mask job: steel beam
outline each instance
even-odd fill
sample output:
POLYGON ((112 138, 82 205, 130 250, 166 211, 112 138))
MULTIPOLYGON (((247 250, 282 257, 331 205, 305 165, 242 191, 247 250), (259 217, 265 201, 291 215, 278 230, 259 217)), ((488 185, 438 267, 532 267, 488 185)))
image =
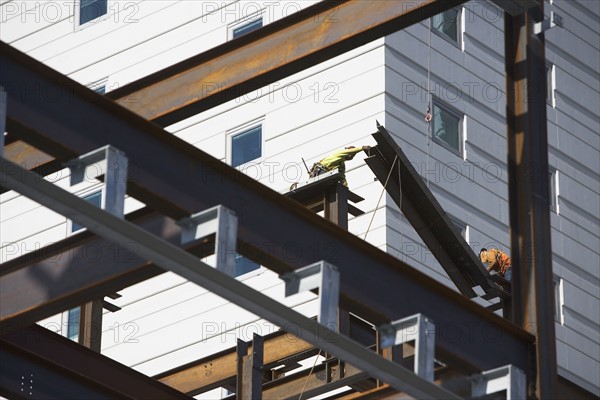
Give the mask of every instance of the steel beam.
POLYGON ((378 355, 345 336, 340 335, 322 326, 317 322, 299 313, 202 262, 192 254, 149 233, 129 222, 123 220, 48 182, 35 173, 25 170, 1 157, 0 182, 7 187, 18 192, 47 207, 83 225, 100 236, 114 240, 119 243, 135 243, 138 247, 138 254, 163 267, 170 270, 216 294, 281 327, 293 327, 299 337, 359 368, 366 373, 416 397, 425 399, 446 398, 451 399, 459 397, 448 391, 419 377, 410 371, 378 355))
MULTIPOLYGON (((194 396, 223 385, 236 377, 236 356, 235 347, 219 353, 178 367, 155 376, 154 378, 182 392, 194 396)), ((263 362, 266 367, 280 365, 285 360, 316 348, 313 345, 290 334, 283 331, 279 331, 264 337, 264 357, 263 362)))
MULTIPOLYGON (((58 242, 0 265, 0 320, 2 333, 20 327, 26 327, 44 318, 94 299, 109 293, 113 293, 131 285, 161 274, 164 270, 140 258, 133 243, 122 245, 114 241, 95 237, 90 231, 84 231, 58 242)), ((142 208, 126 218, 142 228, 174 244, 179 244, 181 231, 175 221, 142 208)), ((215 241, 211 238, 206 238, 182 247, 202 257, 212 253, 215 241)))
MULTIPOLYGON (((370 2, 358 0, 337 0, 318 3, 238 39, 226 43, 111 92, 107 96, 147 119, 166 126, 205 110, 233 99, 374 40, 402 29, 467 1, 465 0, 403 0, 370 2)), ((70 92, 51 92, 42 87, 29 84, 19 88, 33 97, 54 99, 70 95, 70 92)), ((13 122, 9 127, 13 134, 22 136, 27 130, 13 122)), ((24 161, 28 164, 35 165, 32 159, 42 160, 44 155, 33 153, 24 161)), ((24 145, 19 141, 8 146, 7 153, 14 153, 14 148, 24 145)), ((39 149, 47 149, 41 144, 36 144, 39 149)))
POLYGON ((34 325, 4 336, 0 339, 0 351, 2 355, 0 365, 0 393, 14 395, 30 399, 98 399, 115 398, 124 399, 188 400, 191 398, 174 389, 111 359, 77 344, 38 325, 34 325), (27 390, 21 391, 21 386, 27 390))
POLYGON ((263 361, 264 350, 262 337, 254 333, 252 342, 246 342, 240 339, 237 342, 237 368, 236 391, 236 400, 262 400, 263 361))
POLYGON ((455 230, 452 223, 447 214, 424 183, 421 177, 404 153, 387 130, 377 123, 377 132, 372 134, 378 145, 372 148, 369 156, 365 161, 372 170, 382 184, 387 181, 386 189, 391 197, 416 231, 461 293, 470 298, 477 296, 473 286, 480 286, 486 293, 495 291, 496 287, 489 279, 489 274, 467 243, 455 230))
MULTIPOLYGON (((486 370, 511 363, 527 372, 532 336, 402 262, 316 215, 198 149, 113 103, 6 45, 1 45, 0 62, 3 66, 2 80, 8 81, 8 118, 27 128, 28 140, 48 145, 45 149, 57 156, 83 154, 108 143, 125 152, 130 162, 128 193, 153 208, 175 219, 221 204, 235 212, 239 220, 238 237, 239 252, 281 274, 323 260, 339 267, 341 275, 341 304, 348 310, 362 316, 377 325, 421 312, 434 320, 442 334, 437 337, 437 354, 453 358, 468 368, 486 370), (51 92, 65 95, 52 102, 22 92, 23 88, 42 87, 37 93, 51 92), (168 160, 169 169, 156 159, 168 160), (498 342, 491 343, 489 337, 498 338, 498 342)), ((34 276, 30 269, 21 276, 34 276)), ((49 289, 37 287, 34 291, 45 292, 49 289)), ((15 291, 22 284, 13 281, 15 291)))
POLYGON ((505 50, 507 101, 506 119, 507 123, 509 203, 511 234, 511 257, 513 261, 512 292, 513 296, 512 319, 518 325, 536 335, 536 361, 537 369, 536 390, 538 398, 548 398, 556 394, 556 379, 557 375, 553 280, 550 223, 549 176, 546 103, 546 86, 544 33, 534 34, 534 24, 544 19, 543 2, 525 14, 514 17, 505 12, 505 50))
POLYGON ((351 365, 342 362, 341 365, 335 360, 326 362, 316 366, 312 371, 306 370, 287 376, 266 384, 263 391, 263 399, 308 399, 328 392, 369 378, 368 375, 351 365))
POLYGON ((270 24, 237 40, 231 41, 109 93, 108 97, 112 98, 145 118, 166 126, 259 88, 379 38, 397 31, 465 2, 464 0, 411 0, 377 1, 336 0, 319 3, 270 24))

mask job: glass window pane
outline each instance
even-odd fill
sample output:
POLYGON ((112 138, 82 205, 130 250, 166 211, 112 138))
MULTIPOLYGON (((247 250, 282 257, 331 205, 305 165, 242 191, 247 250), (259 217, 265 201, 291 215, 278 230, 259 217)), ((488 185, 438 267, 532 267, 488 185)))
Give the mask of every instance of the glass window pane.
POLYGON ((78 339, 80 320, 80 307, 79 307, 68 310, 67 333, 67 337, 72 340, 77 341, 78 339))
MULTIPOLYGON (((96 206, 100 208, 101 206, 102 197, 102 193, 103 192, 99 191, 83 197, 83 199, 96 206)), ((84 226, 77 223, 77 222, 73 221, 72 224, 71 228, 71 232, 75 232, 80 230, 84 228, 84 226)))
POLYGON ((446 143, 455 150, 460 151, 460 118, 456 115, 434 104, 433 109, 433 115, 432 128, 434 137, 446 143))
POLYGON ((235 167, 237 166, 258 158, 261 156, 262 132, 262 127, 258 126, 249 130, 236 135, 232 137, 232 166, 235 167))
POLYGON ((79 24, 82 25, 107 13, 107 0, 80 0, 80 13, 79 24))
POLYGON ((262 27, 263 25, 263 20, 264 19, 260 18, 258 19, 250 22, 234 29, 232 35, 233 39, 237 38, 262 27))
POLYGON ((556 179, 556 171, 554 170, 550 170, 549 173, 549 195, 550 211, 557 213, 557 202, 556 179))
POLYGON ((236 257, 236 265, 235 276, 239 276, 260 268, 260 265, 247 258, 243 256, 238 254, 236 257))
POLYGON ((432 19, 432 26, 434 31, 444 36, 453 41, 458 42, 459 22, 460 11, 457 9, 452 9, 436 15, 432 19))

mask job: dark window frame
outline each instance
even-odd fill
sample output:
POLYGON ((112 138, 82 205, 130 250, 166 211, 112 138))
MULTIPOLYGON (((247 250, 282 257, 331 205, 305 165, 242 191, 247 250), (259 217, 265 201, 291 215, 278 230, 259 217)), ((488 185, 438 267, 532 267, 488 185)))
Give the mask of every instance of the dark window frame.
POLYGON ((263 155, 263 127, 262 123, 260 123, 239 131, 230 134, 230 163, 233 168, 237 167, 258 159, 261 159, 263 155), (252 134, 258 130, 258 156, 251 158, 246 159, 246 156, 242 162, 237 159, 235 147, 237 142, 236 141, 236 137, 238 141, 241 136, 243 136, 252 134))
POLYGON ((104 16, 108 14, 108 0, 79 0, 78 5, 78 26, 84 26, 95 21, 104 16))
POLYGON ((435 34, 460 49, 462 49, 462 40, 463 42, 462 33, 462 25, 463 11, 462 7, 456 7, 445 11, 435 16, 430 18, 430 30, 435 34), (456 11, 456 38, 453 38, 444 32, 434 27, 434 18, 441 15, 445 16, 452 11, 456 11))
POLYGON ((261 28, 264 26, 264 19, 262 15, 260 17, 251 19, 244 22, 243 23, 239 23, 231 27, 230 34, 232 40, 243 36, 261 28))
POLYGON ((464 125, 465 115, 454 108, 448 105, 444 102, 436 98, 434 98, 432 102, 432 106, 431 113, 432 111, 431 130, 431 137, 434 142, 438 144, 462 158, 463 157, 464 147, 463 140, 464 142, 464 125), (458 120, 457 127, 457 132, 458 136, 457 141, 458 148, 454 148, 451 144, 442 138, 436 135, 437 128, 436 125, 436 107, 454 117, 458 120))

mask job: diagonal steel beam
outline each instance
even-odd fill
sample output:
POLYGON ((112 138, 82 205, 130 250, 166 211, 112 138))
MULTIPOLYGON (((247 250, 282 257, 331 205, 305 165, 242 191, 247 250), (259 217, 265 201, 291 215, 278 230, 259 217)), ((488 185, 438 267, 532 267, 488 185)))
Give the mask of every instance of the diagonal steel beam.
POLYGON ((1 79, 8 93, 8 118, 28 128, 28 140, 48 144, 48 151, 54 154, 82 154, 110 143, 125 152, 130 161, 128 193, 153 208, 175 219, 221 204, 237 213, 239 223, 238 238, 239 252, 279 273, 283 273, 323 260, 337 266, 341 273, 341 305, 377 325, 421 312, 434 320, 441 330, 452 334, 438 336, 436 344, 440 352, 469 368, 484 370, 512 363, 527 372, 532 336, 407 265, 305 209, 295 202, 286 198, 138 116, 89 90, 3 43, 0 47, 0 62, 3 67, 1 79), (57 99, 51 102, 34 94, 53 93, 57 99), (28 88, 38 88, 32 96, 28 88), (490 338, 498 338, 498 342, 491 342, 490 338))
POLYGON ((83 225, 100 236, 121 243, 136 243, 139 255, 185 278, 267 320, 281 327, 293 327, 299 337, 353 365, 372 376, 388 383, 395 388, 418 398, 431 399, 441 398, 456 399, 460 398, 452 393, 420 377, 403 367, 384 358, 345 336, 336 333, 296 311, 202 262, 197 257, 174 245, 165 241, 129 222, 121 219, 46 181, 39 175, 21 168, 0 156, 0 183, 61 214, 83 225))

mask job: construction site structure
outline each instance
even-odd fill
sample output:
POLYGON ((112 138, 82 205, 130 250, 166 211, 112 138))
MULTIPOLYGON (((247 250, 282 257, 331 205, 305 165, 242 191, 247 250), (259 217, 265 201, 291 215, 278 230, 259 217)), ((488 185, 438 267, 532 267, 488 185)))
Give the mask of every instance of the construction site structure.
POLYGON ((109 1, 79 2, 73 19, 18 25, 34 10, 49 9, 8 2, 2 4, 0 119, 2 135, 2 263, 0 267, 0 395, 10 398, 217 398, 390 398, 582 398, 599 395, 597 262, 598 219, 591 210, 600 203, 594 166, 597 113, 581 118, 586 129, 567 131, 563 116, 599 91, 594 76, 576 99, 556 82, 556 72, 588 77, 599 49, 593 45, 597 7, 584 2, 498 1, 481 3, 449 0, 376 2, 353 1, 305 2, 293 15, 270 13, 267 4, 246 16, 248 2, 212 3, 141 1, 118 13, 109 1), (288 190, 291 181, 304 181, 300 154, 313 163, 332 150, 354 143, 371 143, 369 153, 348 163, 349 189, 340 183, 340 174, 332 171, 288 190), (509 251, 516 267, 512 284, 488 273, 473 251, 493 240, 509 251), (462 82, 499 82, 505 95, 493 103, 483 92, 455 102, 439 82, 452 82, 456 73, 462 82), (200 25, 203 33, 174 48, 170 39, 200 25), (139 26, 107 18, 138 10, 139 26), (587 39, 577 46, 561 46, 561 31, 587 39), (208 37, 222 31, 229 40, 211 49, 208 37), (136 43, 149 26, 164 34, 136 43), (565 135, 588 136, 592 145, 583 149, 577 140, 565 135), (154 23, 172 13, 188 21, 154 23), (576 33, 568 22, 589 13, 576 33), (462 164, 482 174, 483 182, 462 170, 462 164), (141 63, 146 46, 157 59, 141 63), (564 59, 564 53, 582 55, 577 63, 564 59), (102 46, 112 34, 126 39, 102 46), (428 123, 420 115, 426 108, 432 113, 428 123), (37 45, 50 31, 56 38, 37 45), (492 28, 496 36, 474 34, 492 28), (574 162, 576 152, 589 168, 574 162))

